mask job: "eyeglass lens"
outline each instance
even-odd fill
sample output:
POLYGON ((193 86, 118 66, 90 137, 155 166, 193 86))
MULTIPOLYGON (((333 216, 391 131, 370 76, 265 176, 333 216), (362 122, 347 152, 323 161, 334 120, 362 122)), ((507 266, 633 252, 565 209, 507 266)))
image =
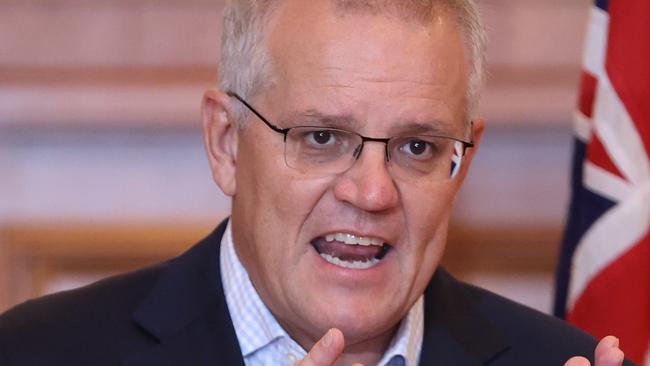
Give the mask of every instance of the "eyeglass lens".
MULTIPOLYGON (((298 170, 305 174, 324 176, 325 175, 342 173, 348 169, 354 164, 362 150, 365 143, 374 143, 370 141, 364 142, 362 136, 349 131, 334 129, 325 129, 317 127, 294 127, 287 131, 285 149, 285 159, 288 166, 298 170)), ((464 147, 462 143, 446 137, 425 136, 408 136, 391 138, 386 149, 388 167, 394 175, 405 179, 422 178, 438 180, 443 179, 448 179, 455 174, 454 169, 460 162, 464 153, 464 147)))

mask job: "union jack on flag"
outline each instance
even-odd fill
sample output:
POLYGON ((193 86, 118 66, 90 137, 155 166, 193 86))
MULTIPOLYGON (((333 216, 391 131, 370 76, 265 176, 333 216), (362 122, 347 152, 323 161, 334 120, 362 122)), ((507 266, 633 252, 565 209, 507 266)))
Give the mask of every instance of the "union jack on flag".
POLYGON ((575 132, 576 136, 572 182, 572 201, 557 274, 555 313, 599 338, 609 334, 618 336, 626 356, 638 364, 650 366, 650 160, 648 156, 650 149, 650 0, 597 0, 592 9, 585 50, 579 104, 575 119, 575 132))

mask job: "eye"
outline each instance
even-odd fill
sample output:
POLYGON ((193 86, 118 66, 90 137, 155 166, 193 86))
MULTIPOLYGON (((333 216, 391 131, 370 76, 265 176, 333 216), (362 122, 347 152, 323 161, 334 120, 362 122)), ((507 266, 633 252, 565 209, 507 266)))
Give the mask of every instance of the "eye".
POLYGON ((301 154, 341 154, 349 151, 350 147, 358 145, 360 142, 355 144, 355 134, 342 130, 327 128, 304 126, 291 128, 287 136, 289 145, 293 149, 299 150, 301 154))
POLYGON ((335 143, 334 135, 333 135, 332 131, 324 130, 319 130, 315 131, 311 131, 307 133, 305 137, 308 143, 318 145, 326 145, 335 143))
POLYGON ((421 140, 412 140, 407 143, 406 149, 411 153, 415 155, 421 155, 425 153, 427 149, 427 143, 421 140))
POLYGON ((434 149, 431 143, 428 142, 421 139, 414 138, 410 138, 405 140, 399 148, 400 151, 414 158, 419 159, 425 159, 430 157, 434 153, 434 149))

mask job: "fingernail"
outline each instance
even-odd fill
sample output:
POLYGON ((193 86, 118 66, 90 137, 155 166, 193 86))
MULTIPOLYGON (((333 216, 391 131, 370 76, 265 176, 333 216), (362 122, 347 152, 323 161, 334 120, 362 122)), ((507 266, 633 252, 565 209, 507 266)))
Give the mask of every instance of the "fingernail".
POLYGON ((333 339, 332 330, 328 330, 326 334, 323 338, 322 342, 325 347, 329 347, 331 344, 333 339))
POLYGON ((620 341, 618 337, 615 337, 614 345, 613 346, 615 347, 619 347, 620 341))

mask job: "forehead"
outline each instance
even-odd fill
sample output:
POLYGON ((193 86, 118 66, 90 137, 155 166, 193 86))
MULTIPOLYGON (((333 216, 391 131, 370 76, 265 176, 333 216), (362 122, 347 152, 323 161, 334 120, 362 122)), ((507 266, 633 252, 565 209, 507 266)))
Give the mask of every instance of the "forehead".
MULTIPOLYGON (((360 118, 369 118, 373 110, 386 117, 383 109, 390 106, 393 113, 418 114, 445 114, 427 117, 450 122, 460 118, 464 107, 468 71, 462 35, 452 17, 444 11, 433 15, 430 22, 408 21, 390 14, 365 13, 357 11, 348 14, 340 11, 328 0, 301 1, 288 0, 280 5, 272 22, 267 42, 272 61, 273 79, 271 90, 282 95, 281 102, 288 108, 309 108, 329 113, 328 108, 360 118)), ((411 118, 425 117, 407 116, 411 118)))

